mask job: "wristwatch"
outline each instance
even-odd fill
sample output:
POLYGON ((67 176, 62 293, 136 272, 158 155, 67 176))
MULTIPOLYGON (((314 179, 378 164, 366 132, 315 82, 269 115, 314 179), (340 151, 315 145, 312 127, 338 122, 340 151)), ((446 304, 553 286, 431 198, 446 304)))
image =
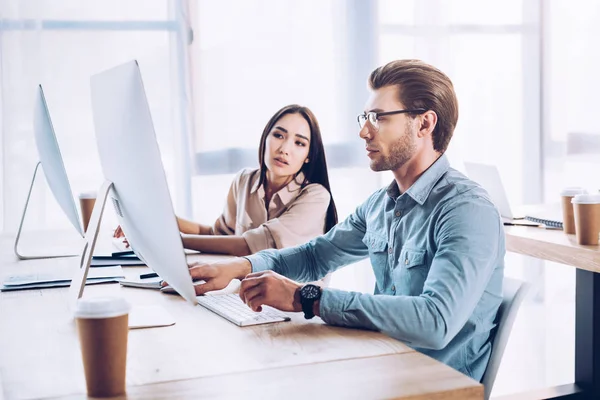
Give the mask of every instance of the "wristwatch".
POLYGON ((322 289, 318 286, 313 284, 306 284, 300 288, 300 300, 304 314, 305 319, 310 319, 314 317, 313 308, 314 302, 320 298, 322 293, 322 289))

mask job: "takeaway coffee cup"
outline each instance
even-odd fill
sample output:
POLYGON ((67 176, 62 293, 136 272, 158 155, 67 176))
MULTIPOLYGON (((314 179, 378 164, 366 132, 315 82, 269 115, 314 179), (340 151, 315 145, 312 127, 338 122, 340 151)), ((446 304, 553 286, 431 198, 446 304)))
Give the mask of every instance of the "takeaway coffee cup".
POLYGON ((560 194, 561 196, 562 213, 563 223, 563 229, 565 233, 570 234, 575 234, 575 224, 572 200, 575 195, 581 194, 585 194, 586 192, 583 188, 577 187, 567 187, 562 190, 560 194))
POLYGON ((81 209, 82 219, 84 231, 87 231, 87 229, 97 196, 95 192, 87 192, 79 194, 80 207, 81 209))
POLYGON ((597 245, 599 241, 600 227, 600 194, 578 194, 572 200, 573 210, 574 212, 575 226, 577 242, 582 245, 597 245))
POLYGON ((82 299, 78 301, 75 312, 75 316, 78 330, 88 395, 92 397, 109 397, 125 394, 126 363, 127 349, 129 304, 122 298, 113 297, 82 299))

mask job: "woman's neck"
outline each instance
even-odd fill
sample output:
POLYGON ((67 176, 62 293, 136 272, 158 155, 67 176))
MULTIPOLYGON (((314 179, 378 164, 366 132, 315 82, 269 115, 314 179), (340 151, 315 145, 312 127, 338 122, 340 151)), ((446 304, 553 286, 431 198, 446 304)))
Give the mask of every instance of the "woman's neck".
POLYGON ((294 179, 294 175, 282 176, 274 176, 271 171, 267 170, 266 177, 264 185, 265 193, 265 201, 267 208, 273 195, 286 186, 294 179))

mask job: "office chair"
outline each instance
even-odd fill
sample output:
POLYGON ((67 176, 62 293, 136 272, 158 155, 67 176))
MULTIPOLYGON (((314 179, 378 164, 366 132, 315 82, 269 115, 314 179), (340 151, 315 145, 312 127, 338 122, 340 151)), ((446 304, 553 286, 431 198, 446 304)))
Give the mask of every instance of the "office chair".
POLYGON ((522 281, 506 277, 503 279, 503 299, 497 313, 495 321, 496 326, 492 333, 492 352, 485 372, 482 381, 485 393, 484 398, 489 399, 501 362, 505 348, 509 338, 511 330, 519 308, 525 296, 529 289, 530 285, 522 281))

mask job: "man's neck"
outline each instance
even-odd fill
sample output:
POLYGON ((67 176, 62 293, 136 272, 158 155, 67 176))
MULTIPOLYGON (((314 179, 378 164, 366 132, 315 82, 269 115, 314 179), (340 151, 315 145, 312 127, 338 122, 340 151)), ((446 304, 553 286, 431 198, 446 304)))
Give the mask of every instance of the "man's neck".
POLYGON ((442 154, 434 151, 426 154, 417 154, 411 159, 399 168, 392 171, 399 189, 400 193, 406 192, 418 179, 431 165, 437 161, 442 154))

